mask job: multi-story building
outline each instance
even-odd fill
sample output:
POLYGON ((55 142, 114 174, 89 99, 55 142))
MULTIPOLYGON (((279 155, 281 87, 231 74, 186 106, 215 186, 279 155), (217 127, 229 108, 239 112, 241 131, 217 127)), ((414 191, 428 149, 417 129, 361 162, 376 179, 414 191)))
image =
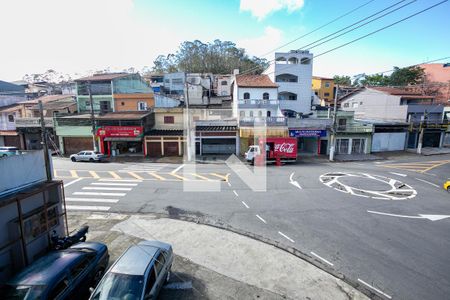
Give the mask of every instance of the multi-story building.
POLYGON ((75 80, 77 87, 77 95, 78 111, 81 113, 86 113, 91 111, 91 106, 88 87, 90 86, 90 90, 93 100, 93 108, 95 113, 102 113, 124 111, 145 111, 154 106, 154 97, 152 88, 141 78, 139 74, 119 73, 112 73, 110 74, 98 74, 91 76, 82 78, 75 80))
POLYGON ((292 51, 283 53, 279 52, 275 53, 275 61, 263 72, 270 77, 270 79, 279 86, 277 99, 280 100, 280 107, 283 111, 306 115, 311 112, 312 92, 311 88, 312 84, 312 61, 313 55, 307 51, 296 51, 292 51))
POLYGON ((312 79, 312 87, 313 91, 319 98, 322 102, 323 107, 331 102, 333 102, 335 90, 334 80, 331 78, 320 77, 314 76, 312 79))
POLYGON ((399 135, 391 138, 399 139, 401 135, 405 141, 407 148, 414 148, 418 147, 420 130, 425 127, 424 132, 423 147, 441 147, 444 139, 445 129, 442 125, 443 111, 443 106, 434 104, 434 97, 425 95, 418 93, 390 87, 371 87, 369 88, 363 88, 353 93, 341 98, 341 109, 345 111, 355 111, 355 119, 371 121, 374 124, 379 121, 399 123, 408 123, 410 126, 408 134, 399 130, 399 135))
POLYGON ((22 137, 16 132, 16 128, 15 119, 22 116, 22 107, 18 103, 25 100, 25 91, 24 87, 4 81, 0 81, 0 146, 14 146, 23 149, 24 146, 22 137))

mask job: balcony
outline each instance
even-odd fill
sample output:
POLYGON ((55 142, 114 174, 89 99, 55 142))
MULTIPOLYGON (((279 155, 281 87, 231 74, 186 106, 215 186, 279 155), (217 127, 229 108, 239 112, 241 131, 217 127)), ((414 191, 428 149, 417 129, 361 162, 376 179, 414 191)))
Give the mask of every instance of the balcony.
MULTIPOLYGON (((16 118, 15 122, 17 128, 21 128, 40 127, 41 125, 41 123, 40 118, 35 117, 32 117, 28 118, 16 118)), ((45 126, 48 127, 53 127, 53 118, 49 117, 44 117, 45 126)))
POLYGON ((287 118, 283 117, 241 117, 239 121, 240 126, 247 126, 251 127, 264 126, 287 126, 287 118))
POLYGON ((371 125, 356 124, 352 124, 352 125, 341 126, 337 126, 336 131, 336 132, 341 133, 369 133, 373 132, 373 126, 371 125))
POLYGON ((239 109, 240 108, 266 108, 275 107, 279 105, 279 100, 265 100, 257 99, 259 100, 253 99, 245 99, 241 100, 238 100, 239 109))

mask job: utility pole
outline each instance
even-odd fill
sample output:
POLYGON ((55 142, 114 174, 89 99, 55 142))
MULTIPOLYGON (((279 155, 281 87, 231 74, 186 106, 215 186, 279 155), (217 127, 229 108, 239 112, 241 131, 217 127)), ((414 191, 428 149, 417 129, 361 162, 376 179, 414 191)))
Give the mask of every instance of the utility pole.
POLYGON ((95 134, 95 123, 94 108, 92 95, 91 90, 91 84, 89 80, 87 83, 88 93, 90 101, 91 117, 92 132, 93 144, 93 150, 96 151, 97 151, 96 141, 95 134))
POLYGON ((420 130, 418 144, 417 150, 417 154, 421 154, 422 153, 422 149, 424 133, 425 126, 423 125, 426 125, 427 119, 428 115, 427 117, 428 112, 425 109, 424 116, 424 120, 420 122, 420 130))
POLYGON ((330 138, 330 144, 329 159, 330 161, 334 161, 334 157, 336 140, 336 136, 337 124, 336 125, 337 119, 336 117, 337 113, 337 102, 339 87, 339 85, 336 85, 335 97, 334 98, 333 118, 332 125, 331 130, 332 128, 332 134, 330 138))
POLYGON ((191 127, 190 123, 189 104, 189 86, 187 80, 187 75, 185 72, 185 82, 186 94, 185 98, 186 110, 187 119, 186 138, 186 142, 187 158, 189 162, 192 160, 191 153, 191 127))
POLYGON ((47 138, 47 134, 45 126, 44 114, 42 101, 40 99, 39 102, 39 110, 40 114, 41 132, 41 143, 43 147, 44 153, 44 157, 45 165, 47 180, 50 181, 52 180, 52 176, 51 172, 49 154, 47 138))

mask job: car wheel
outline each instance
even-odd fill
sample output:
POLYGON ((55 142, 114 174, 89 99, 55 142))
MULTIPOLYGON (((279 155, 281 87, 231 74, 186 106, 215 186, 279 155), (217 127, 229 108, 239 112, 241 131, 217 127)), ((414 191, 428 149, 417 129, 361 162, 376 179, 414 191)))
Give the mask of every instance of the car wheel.
POLYGON ((450 186, 448 186, 446 190, 447 190, 448 193, 450 193, 450 186))
POLYGON ((76 158, 74 157, 72 157, 71 160, 72 162, 76 162, 76 158))
POLYGON ((94 162, 94 159, 92 158, 89 159, 90 162, 94 162))
POLYGON ((96 286, 100 281, 104 273, 104 269, 102 268, 100 268, 95 274, 93 280, 94 286, 96 286))
POLYGON ((7 154, 3 154, 2 157, 7 157, 7 154))

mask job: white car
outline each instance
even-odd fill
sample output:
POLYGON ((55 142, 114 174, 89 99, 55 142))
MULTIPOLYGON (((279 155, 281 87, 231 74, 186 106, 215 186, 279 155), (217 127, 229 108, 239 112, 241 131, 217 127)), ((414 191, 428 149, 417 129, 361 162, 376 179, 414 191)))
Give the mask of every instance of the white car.
POLYGON ((82 161, 87 161, 91 162, 100 161, 104 161, 107 157, 107 156, 99 152, 89 150, 86 150, 82 151, 78 152, 80 153, 72 154, 70 157, 70 158, 73 162, 82 161))

